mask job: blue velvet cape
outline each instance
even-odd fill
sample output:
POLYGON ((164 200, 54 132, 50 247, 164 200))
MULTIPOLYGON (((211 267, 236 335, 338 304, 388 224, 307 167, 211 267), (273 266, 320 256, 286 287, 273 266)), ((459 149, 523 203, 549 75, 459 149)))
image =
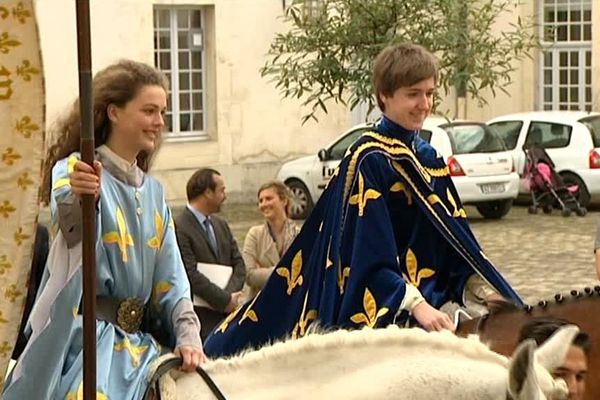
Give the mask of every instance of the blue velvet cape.
POLYGON ((248 347, 259 347, 271 341, 290 336, 296 338, 304 335, 308 326, 316 321, 324 328, 341 328, 382 327, 392 323, 404 322, 406 315, 400 309, 408 281, 417 287, 432 306, 438 308, 450 300, 463 304, 464 284, 472 274, 477 273, 503 296, 518 305, 522 305, 522 300, 485 256, 469 228, 465 213, 444 161, 433 148, 414 132, 410 132, 384 117, 372 132, 364 133, 350 148, 296 239, 284 255, 262 291, 246 304, 229 315, 207 338, 204 351, 211 357, 231 355, 248 347))

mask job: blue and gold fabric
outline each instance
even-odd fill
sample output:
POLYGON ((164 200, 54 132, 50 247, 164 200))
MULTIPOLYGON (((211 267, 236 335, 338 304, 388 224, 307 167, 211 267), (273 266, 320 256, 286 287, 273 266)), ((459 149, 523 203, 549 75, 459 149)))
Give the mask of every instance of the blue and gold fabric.
POLYGON ((429 303, 436 308, 451 300, 462 303, 465 283, 475 272, 507 299, 520 306, 521 299, 489 261, 477 243, 466 221, 466 215, 444 162, 432 147, 413 132, 407 131, 384 117, 372 132, 364 133, 350 148, 296 239, 282 258, 261 292, 246 304, 231 314, 211 333, 205 344, 205 352, 212 357, 230 355, 248 347, 258 347, 268 342, 289 336, 296 337, 304 335, 311 324, 316 322, 323 328, 375 328, 398 322, 407 317, 399 311, 408 282, 417 287, 429 303))
MULTIPOLYGON (((165 332, 173 332, 171 316, 178 302, 184 298, 190 299, 190 289, 176 241, 170 211, 166 204, 161 184, 150 176, 144 176, 141 186, 137 187, 122 182, 106 167, 102 172, 101 193, 97 206, 96 263, 97 296, 121 300, 135 298, 152 309, 161 320, 165 332)), ((12 377, 3 395, 4 400, 21 399, 81 399, 82 383, 82 316, 77 312, 82 298, 81 269, 81 243, 70 247, 60 230, 50 252, 41 290, 30 318, 31 339, 15 368, 12 377)), ((150 334, 140 331, 129 333, 112 322, 98 320, 96 328, 97 348, 97 399, 141 399, 145 391, 150 364, 162 353, 161 347, 150 334)), ((68 175, 80 155, 76 153, 58 162, 53 169, 51 207, 53 222, 57 220, 58 206, 72 196, 68 175)), ((170 345, 175 345, 172 336, 170 345)))

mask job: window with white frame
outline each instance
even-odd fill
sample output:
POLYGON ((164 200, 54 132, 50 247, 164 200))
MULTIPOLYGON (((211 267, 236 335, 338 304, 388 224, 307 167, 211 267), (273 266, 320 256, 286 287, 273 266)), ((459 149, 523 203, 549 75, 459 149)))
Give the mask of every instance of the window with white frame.
POLYGON ((308 17, 315 18, 322 14, 323 10, 323 4, 321 0, 304 0, 303 9, 303 11, 306 17, 308 17))
POLYGON ((168 108, 166 115, 166 130, 169 137, 179 138, 186 137, 198 137, 202 138, 207 136, 206 123, 206 77, 203 38, 204 16, 201 8, 169 7, 154 6, 154 58, 156 67, 166 74, 170 82, 168 108))
POLYGON ((317 17, 322 13, 324 4, 322 0, 282 0, 282 5, 284 13, 291 5, 297 5, 301 6, 303 13, 305 17, 317 17))
POLYGON ((591 71, 592 63, 592 0, 544 0, 539 2, 541 9, 541 37, 545 50, 541 52, 540 75, 540 104, 544 110, 591 110, 592 104, 592 75, 591 71))

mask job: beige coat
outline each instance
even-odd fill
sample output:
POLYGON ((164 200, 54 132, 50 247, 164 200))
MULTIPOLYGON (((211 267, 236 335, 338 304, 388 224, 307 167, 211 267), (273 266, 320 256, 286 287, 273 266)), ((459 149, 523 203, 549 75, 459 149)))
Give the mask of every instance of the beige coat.
POLYGON ((287 250, 299 231, 299 227, 292 221, 288 219, 284 227, 284 235, 281 243, 276 243, 270 234, 267 223, 251 227, 245 238, 242 254, 245 262, 247 275, 244 290, 244 296, 246 300, 255 296, 264 285, 280 259, 278 248, 282 249, 282 254, 287 250))

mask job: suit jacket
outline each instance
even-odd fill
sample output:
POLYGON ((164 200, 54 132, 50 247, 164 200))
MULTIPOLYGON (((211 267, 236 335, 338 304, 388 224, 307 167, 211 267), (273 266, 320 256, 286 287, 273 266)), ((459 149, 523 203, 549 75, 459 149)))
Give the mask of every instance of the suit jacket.
POLYGON ((215 310, 223 312, 230 301, 231 293, 242 290, 245 278, 245 265, 236 242, 228 225, 223 219, 213 215, 211 219, 218 248, 218 255, 216 255, 210 245, 208 235, 193 213, 187 207, 175 218, 175 228, 177 239, 181 254, 191 286, 192 293, 200 296, 210 304, 215 310), (222 289, 213 283, 196 269, 197 262, 212 263, 233 266, 233 273, 226 287, 222 289))
MULTIPOLYGON (((280 257, 277 246, 270 233, 266 222, 263 224, 251 227, 245 238, 242 254, 247 268, 246 283, 244 290, 244 299, 246 300, 255 296, 264 285, 279 261, 280 257)), ((288 219, 284 227, 283 244, 282 242, 283 253, 285 253, 295 238, 299 231, 298 226, 292 221, 288 219)))

